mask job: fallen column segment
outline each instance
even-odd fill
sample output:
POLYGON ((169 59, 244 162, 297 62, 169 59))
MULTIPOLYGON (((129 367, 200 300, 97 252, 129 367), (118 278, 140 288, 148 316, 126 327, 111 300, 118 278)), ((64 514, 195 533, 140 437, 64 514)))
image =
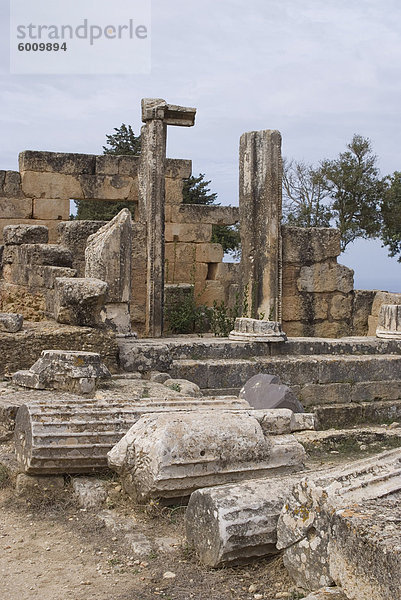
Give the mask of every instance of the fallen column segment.
POLYGON ((177 400, 130 402, 115 400, 111 401, 80 398, 61 401, 53 400, 33 401, 19 408, 15 425, 15 438, 17 459, 24 472, 31 474, 90 473, 107 468, 107 453, 139 419, 143 414, 155 412, 187 411, 195 409, 199 411, 207 410, 211 411, 224 409, 243 410, 250 407, 247 403, 237 398, 226 397, 199 399, 181 397, 177 400))
POLYGON ((397 449, 338 468, 332 469, 325 475, 309 475, 294 486, 286 501, 278 522, 277 535, 278 539, 277 547, 284 550, 284 564, 297 585, 307 590, 316 590, 324 586, 331 586, 335 581, 330 564, 330 552, 328 548, 330 540, 333 515, 341 508, 351 508, 356 511, 369 499, 379 499, 401 489, 401 450, 397 449))
POLYGON ((188 496, 198 488, 265 476, 302 471, 305 458, 304 447, 290 434, 272 435, 263 430, 263 411, 222 411, 215 412, 195 412, 180 414, 144 415, 109 453, 109 466, 119 473, 126 492, 138 502, 146 502, 152 498, 180 498, 188 496))

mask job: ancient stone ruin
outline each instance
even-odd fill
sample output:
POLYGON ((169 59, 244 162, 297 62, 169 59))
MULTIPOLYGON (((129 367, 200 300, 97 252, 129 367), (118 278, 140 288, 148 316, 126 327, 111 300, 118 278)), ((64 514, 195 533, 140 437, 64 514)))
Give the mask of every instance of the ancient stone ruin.
POLYGON ((142 151, 140 156, 90 155, 26 151, 20 153, 19 172, 0 172, 0 465, 8 471, 19 495, 68 488, 80 504, 107 523, 117 516, 110 504, 104 474, 114 473, 121 494, 130 506, 185 505, 186 544, 202 564, 216 568, 279 555, 298 593, 315 600, 326 598, 384 600, 400 598, 399 517, 401 446, 401 295, 375 290, 353 290, 353 270, 336 262, 341 250, 339 231, 328 228, 295 228, 281 225, 282 158, 280 133, 275 130, 252 131, 241 135, 239 207, 183 204, 183 183, 191 174, 191 160, 166 158, 167 126, 194 127, 196 110, 157 99, 142 100, 142 151), (164 304, 180 303, 190 294, 198 305, 241 306, 228 337, 169 336, 164 321, 164 304), (128 206, 109 222, 69 220, 69 202, 73 200, 126 201, 128 206), (213 226, 239 223, 242 246, 241 263, 223 262, 223 246, 212 242, 213 226))

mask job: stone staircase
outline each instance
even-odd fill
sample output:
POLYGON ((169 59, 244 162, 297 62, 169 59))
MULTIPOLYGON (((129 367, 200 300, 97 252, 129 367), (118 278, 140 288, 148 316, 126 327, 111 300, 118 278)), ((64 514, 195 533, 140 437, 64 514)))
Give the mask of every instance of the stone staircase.
POLYGON ((121 367, 127 371, 165 371, 175 378, 188 379, 199 385, 205 395, 236 395, 247 380, 257 373, 269 373, 279 376, 284 384, 290 385, 308 411, 313 409, 323 426, 347 426, 348 422, 385 423, 401 418, 401 341, 362 337, 336 339, 316 338, 293 338, 284 343, 243 343, 208 337, 201 338, 185 336, 155 340, 131 340, 123 339, 119 342, 121 367))

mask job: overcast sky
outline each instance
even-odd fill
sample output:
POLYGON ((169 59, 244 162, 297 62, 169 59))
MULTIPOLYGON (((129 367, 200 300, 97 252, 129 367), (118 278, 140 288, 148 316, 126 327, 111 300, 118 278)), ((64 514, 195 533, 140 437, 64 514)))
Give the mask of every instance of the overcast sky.
MULTIPOLYGON (((17 169, 18 152, 25 149, 72 152, 101 153, 106 135, 123 122, 131 124, 137 133, 140 126, 140 98, 145 97, 163 97, 169 102, 198 107, 196 128, 169 128, 168 154, 172 157, 193 158, 193 173, 205 172, 223 204, 238 204, 238 139, 244 131, 269 128, 282 131, 284 155, 312 162, 336 156, 356 132, 371 138, 383 175, 401 169, 400 145, 401 65, 401 0, 232 0, 152 0, 152 71, 150 75, 115 76, 30 76, 9 74, 9 1, 0 0, 1 83, 0 88, 2 142, 0 146, 0 169, 17 169)), ((356 287, 401 290, 401 265, 394 259, 390 260, 378 242, 363 241, 355 244, 340 261, 356 270, 356 287)))

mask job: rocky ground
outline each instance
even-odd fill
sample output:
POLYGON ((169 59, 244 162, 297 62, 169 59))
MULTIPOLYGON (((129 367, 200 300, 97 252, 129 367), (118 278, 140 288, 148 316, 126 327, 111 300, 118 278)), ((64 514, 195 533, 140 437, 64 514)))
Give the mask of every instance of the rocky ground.
MULTIPOLYGON (((252 565, 215 570, 202 567, 186 548, 183 532, 183 508, 163 508, 156 506, 139 509, 131 506, 122 499, 112 508, 101 511, 101 519, 93 511, 81 509, 72 501, 68 486, 64 495, 39 502, 16 498, 14 490, 4 482, 0 493, 0 565, 2 598, 9 600, 107 600, 148 600, 160 598, 167 600, 255 600, 283 598, 297 599, 304 597, 295 591, 279 558, 260 561, 252 565)), ((119 488, 111 482, 112 489, 119 488)))

